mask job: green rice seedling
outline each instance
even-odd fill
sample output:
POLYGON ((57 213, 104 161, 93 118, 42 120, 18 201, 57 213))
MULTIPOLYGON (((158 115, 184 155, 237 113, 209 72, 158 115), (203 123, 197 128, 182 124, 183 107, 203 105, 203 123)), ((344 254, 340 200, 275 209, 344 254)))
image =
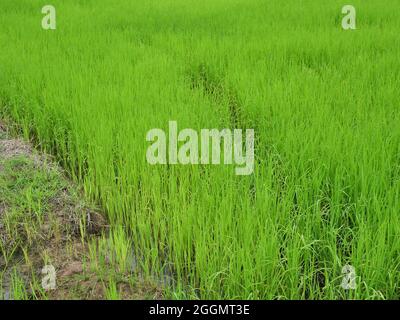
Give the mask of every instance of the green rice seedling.
POLYGON ((118 292, 117 285, 115 281, 110 279, 109 283, 108 284, 105 288, 106 292, 106 299, 109 300, 119 300, 121 299, 119 294, 118 292))
POLYGON ((9 294, 9 299, 14 300, 26 300, 28 299, 28 295, 27 288, 25 282, 19 275, 15 269, 14 269, 12 273, 11 274, 11 282, 9 294))
MULTIPOLYGON (((114 268, 127 273, 132 255, 137 259, 136 266, 145 277, 162 279, 166 274, 173 279, 165 292, 172 298, 243 299, 398 299, 400 278, 400 200, 399 51, 400 6, 397 0, 355 0, 351 3, 357 10, 357 30, 342 30, 342 1, 314 1, 211 0, 119 1, 103 0, 79 2, 54 0, 52 4, 57 10, 57 30, 41 29, 41 0, 2 0, 0 6, 0 113, 18 125, 20 135, 34 142, 37 148, 52 154, 90 199, 104 210, 110 225, 110 233, 91 246, 91 257, 98 269, 105 265, 105 248, 109 246, 114 268), (147 149, 146 132, 157 127, 168 132, 168 121, 176 121, 180 129, 255 129, 255 163, 253 175, 236 176, 231 165, 150 165, 146 160, 147 149), (345 265, 355 269, 356 289, 345 289, 342 285, 345 265)), ((46 203, 34 201, 28 191, 24 197, 27 208, 40 214, 46 203)), ((118 286, 111 282, 107 288, 108 297, 118 297, 118 286)))

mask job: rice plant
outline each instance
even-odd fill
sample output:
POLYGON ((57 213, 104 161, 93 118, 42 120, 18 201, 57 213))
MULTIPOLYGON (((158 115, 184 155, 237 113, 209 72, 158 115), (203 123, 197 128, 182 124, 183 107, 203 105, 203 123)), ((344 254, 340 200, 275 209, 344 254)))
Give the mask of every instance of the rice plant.
MULTIPOLYGON (((51 0, 57 11, 57 30, 43 30, 41 26, 43 0, 1 0, 0 7, 0 114, 16 123, 22 136, 34 142, 38 149, 53 154, 72 179, 84 189, 85 195, 102 208, 110 224, 110 233, 102 243, 112 246, 113 267, 127 271, 134 256, 136 276, 163 282, 168 298, 245 299, 399 299, 400 233, 400 109, 399 105, 400 69, 399 51, 400 3, 395 0, 352 0, 357 12, 357 30, 342 30, 342 1, 208 0, 120 1, 104 0, 70 1, 51 0), (168 131, 168 121, 176 121, 178 128, 255 129, 255 163, 252 175, 236 176, 232 165, 150 165, 146 160, 146 133, 155 127, 168 131), (354 267, 356 288, 347 290, 341 287, 345 265, 354 267)), ((106 285, 107 298, 120 298, 114 279, 106 285)), ((13 289, 21 297, 25 296, 15 277, 13 289)))

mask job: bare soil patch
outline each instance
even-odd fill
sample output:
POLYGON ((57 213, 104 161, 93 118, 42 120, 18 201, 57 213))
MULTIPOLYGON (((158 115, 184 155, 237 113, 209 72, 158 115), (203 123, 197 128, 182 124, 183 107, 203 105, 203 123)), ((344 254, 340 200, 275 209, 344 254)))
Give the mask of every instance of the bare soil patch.
POLYGON ((45 264, 52 264, 56 270, 57 288, 44 293, 48 298, 57 299, 72 299, 76 298, 93 299, 104 297, 103 287, 95 275, 85 271, 83 261, 88 260, 88 249, 86 243, 87 238, 98 236, 108 225, 103 215, 85 202, 78 188, 66 178, 62 170, 52 159, 49 155, 40 154, 28 143, 21 139, 10 136, 4 123, 0 121, 0 175, 4 192, 0 192, 0 239, 2 251, 0 258, 1 286, 2 298, 9 299, 16 298, 11 291, 15 283, 16 275, 27 289, 27 299, 31 296, 40 297, 43 293, 35 287, 35 283, 40 285, 42 276, 41 271, 45 264), (18 192, 22 194, 28 191, 32 193, 32 203, 17 198, 18 192), (34 207, 36 202, 40 204, 39 208, 34 207), (79 291, 70 289, 80 287, 79 291))

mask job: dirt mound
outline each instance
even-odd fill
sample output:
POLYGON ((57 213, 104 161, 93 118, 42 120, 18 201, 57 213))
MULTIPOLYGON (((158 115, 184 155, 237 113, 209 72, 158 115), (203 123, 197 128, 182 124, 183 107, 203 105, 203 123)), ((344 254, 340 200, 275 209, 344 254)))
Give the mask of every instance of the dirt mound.
POLYGON ((19 138, 14 138, 7 132, 5 124, 0 122, 0 251, 0 298, 7 299, 42 298, 103 298, 103 287, 98 279, 84 269, 84 262, 88 256, 87 242, 107 227, 105 218, 94 208, 86 204, 79 189, 65 177, 63 170, 55 163, 49 155, 40 154, 28 143, 19 138), (47 265, 54 267, 57 286, 53 291, 43 286, 42 268, 47 265), (78 292, 70 289, 78 287, 79 279, 86 279, 78 292), (85 295, 84 290, 90 291, 90 295, 85 295))

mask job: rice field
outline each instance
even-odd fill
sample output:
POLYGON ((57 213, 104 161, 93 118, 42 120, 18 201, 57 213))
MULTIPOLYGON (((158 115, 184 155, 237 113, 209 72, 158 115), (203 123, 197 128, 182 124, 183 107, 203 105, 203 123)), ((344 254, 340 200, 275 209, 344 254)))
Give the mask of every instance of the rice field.
MULTIPOLYGON (((165 297, 175 299, 400 299, 400 3, 396 0, 351 0, 357 11, 357 30, 343 30, 341 26, 343 1, 193 0, 119 0, 51 0, 57 11, 57 30, 43 30, 41 8, 48 3, 38 0, 1 0, 0 8, 0 115, 17 124, 23 137, 34 142, 38 149, 54 155, 73 181, 83 188, 86 197, 103 209, 110 224, 110 231, 92 245, 92 259, 99 268, 107 268, 104 257, 111 252, 120 270, 129 276, 157 279, 163 283, 165 297), (236 175, 232 165, 179 164, 151 165, 146 161, 146 133, 155 127, 168 131, 169 121, 176 121, 179 129, 230 128, 255 129, 254 172, 249 175, 236 175), (346 264, 354 267, 356 288, 347 290, 342 287, 343 268, 346 264)), ((117 295, 116 288, 110 284, 109 297, 117 295)))

